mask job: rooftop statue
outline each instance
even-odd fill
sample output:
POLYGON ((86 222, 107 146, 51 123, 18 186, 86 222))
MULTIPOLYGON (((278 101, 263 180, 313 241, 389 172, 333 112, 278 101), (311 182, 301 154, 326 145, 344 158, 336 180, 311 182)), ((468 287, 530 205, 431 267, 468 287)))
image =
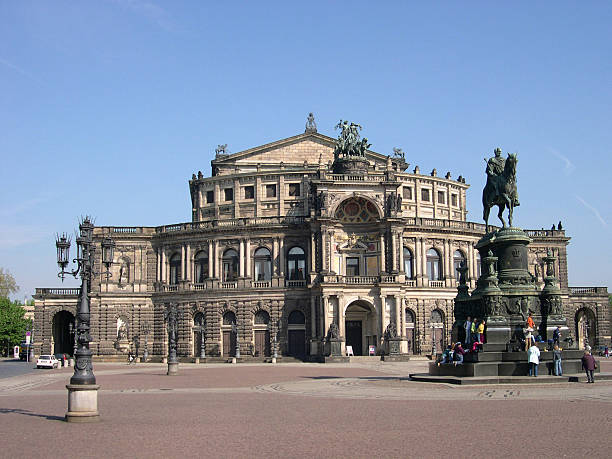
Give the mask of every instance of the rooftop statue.
POLYGON ((307 118, 307 120, 305 128, 305 133, 316 133, 317 131, 317 126, 315 120, 314 113, 310 112, 307 118))
POLYGON ((336 142, 336 147, 334 153, 335 160, 341 157, 356 156, 365 157, 366 150, 372 145, 368 143, 367 138, 360 139, 359 131, 362 129, 361 125, 346 121, 341 120, 335 127, 336 129, 340 129, 341 131, 336 142))
POLYGON ((489 231, 488 219, 491 207, 497 205, 499 209, 498 216, 501 221, 504 228, 506 227, 506 223, 503 217, 503 212, 507 207, 509 224, 512 228, 513 208, 520 205, 518 198, 516 182, 516 165, 518 161, 516 154, 509 154, 505 160, 502 156, 502 152, 500 148, 496 148, 494 152, 494 156, 487 160, 485 160, 487 164, 486 168, 487 180, 483 193, 483 218, 486 224, 486 231, 489 231))

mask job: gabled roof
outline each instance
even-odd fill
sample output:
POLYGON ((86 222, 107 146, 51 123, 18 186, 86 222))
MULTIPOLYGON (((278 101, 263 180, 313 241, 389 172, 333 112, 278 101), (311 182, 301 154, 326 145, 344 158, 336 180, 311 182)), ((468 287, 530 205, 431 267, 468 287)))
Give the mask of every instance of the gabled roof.
MULTIPOLYGON (((272 154, 270 160, 266 160, 265 153, 282 149, 300 143, 312 142, 319 145, 332 153, 335 147, 336 139, 330 137, 319 133, 309 132, 283 139, 228 155, 218 155, 211 163, 212 167, 217 166, 232 165, 238 162, 248 162, 252 158, 252 163, 280 162, 272 154)), ((370 150, 366 150, 366 157, 374 162, 386 162, 388 157, 370 150)), ((312 164, 318 162, 318 157, 310 157, 308 161, 312 164)), ((304 162, 297 157, 295 163, 304 162)))

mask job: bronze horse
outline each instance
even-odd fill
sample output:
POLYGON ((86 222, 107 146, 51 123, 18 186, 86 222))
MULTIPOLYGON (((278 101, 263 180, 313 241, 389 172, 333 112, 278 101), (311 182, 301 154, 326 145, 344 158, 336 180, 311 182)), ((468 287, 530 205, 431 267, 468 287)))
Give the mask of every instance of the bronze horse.
POLYGON ((491 207, 497 205, 499 209, 498 216, 502 223, 504 228, 507 226, 502 214, 504 210, 508 208, 508 218, 510 227, 512 227, 513 208, 519 205, 516 182, 516 165, 518 161, 516 154, 509 154, 505 162, 504 171, 498 176, 489 176, 483 192, 482 203, 483 201, 483 218, 486 224, 486 232, 489 232, 488 220, 491 207))

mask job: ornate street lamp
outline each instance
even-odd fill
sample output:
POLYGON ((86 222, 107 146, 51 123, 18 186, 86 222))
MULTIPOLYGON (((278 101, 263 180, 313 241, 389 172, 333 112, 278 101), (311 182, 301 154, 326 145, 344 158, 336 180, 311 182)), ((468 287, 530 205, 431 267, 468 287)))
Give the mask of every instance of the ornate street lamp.
POLYGON ((272 363, 276 363, 277 361, 277 327, 273 326, 272 322, 270 322, 267 327, 269 332, 271 336, 272 346, 272 350, 273 354, 272 359, 272 363))
POLYGON ((200 356, 201 360, 206 358, 205 347, 205 329, 204 322, 202 322, 200 330, 200 356))
POLYGON ((178 323, 178 309, 176 303, 170 303, 165 313, 165 319, 167 320, 168 342, 168 366, 167 375, 177 375, 178 371, 179 363, 177 355, 177 345, 178 323))
MULTIPOLYGON (((57 263, 61 270, 58 275, 63 281, 66 275, 71 275, 75 278, 81 276, 81 285, 77 308, 76 327, 76 344, 74 373, 67 386, 68 392, 68 411, 66 415, 66 422, 92 422, 100 420, 97 405, 97 392, 99 388, 94 375, 92 365, 92 352, 89 348, 89 343, 91 339, 90 330, 90 286, 94 274, 95 254, 95 247, 93 241, 93 234, 94 226, 89 216, 85 216, 79 225, 79 234, 76 239, 77 247, 77 257, 72 261, 76 263, 76 270, 66 270, 70 259, 70 238, 64 233, 56 237, 57 263)), ((110 267, 113 262, 114 241, 106 237, 102 242, 102 262, 107 270, 100 274, 111 278, 110 267)))

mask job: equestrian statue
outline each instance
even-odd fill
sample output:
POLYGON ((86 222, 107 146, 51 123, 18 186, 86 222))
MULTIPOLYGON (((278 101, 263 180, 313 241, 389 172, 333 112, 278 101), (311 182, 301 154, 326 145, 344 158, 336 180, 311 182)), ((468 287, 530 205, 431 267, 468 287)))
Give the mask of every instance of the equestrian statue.
POLYGON ((495 156, 485 161, 487 165, 486 169, 487 181, 483 191, 483 218, 486 224, 486 232, 489 233, 489 227, 488 220, 491 207, 497 205, 499 209, 498 216, 501 221, 504 228, 506 228, 506 223, 502 215, 504 210, 508 208, 508 219, 510 227, 512 227, 513 209, 520 205, 518 198, 516 179, 516 165, 518 161, 517 155, 508 153, 508 157, 504 160, 501 148, 497 148, 493 151, 495 156))

